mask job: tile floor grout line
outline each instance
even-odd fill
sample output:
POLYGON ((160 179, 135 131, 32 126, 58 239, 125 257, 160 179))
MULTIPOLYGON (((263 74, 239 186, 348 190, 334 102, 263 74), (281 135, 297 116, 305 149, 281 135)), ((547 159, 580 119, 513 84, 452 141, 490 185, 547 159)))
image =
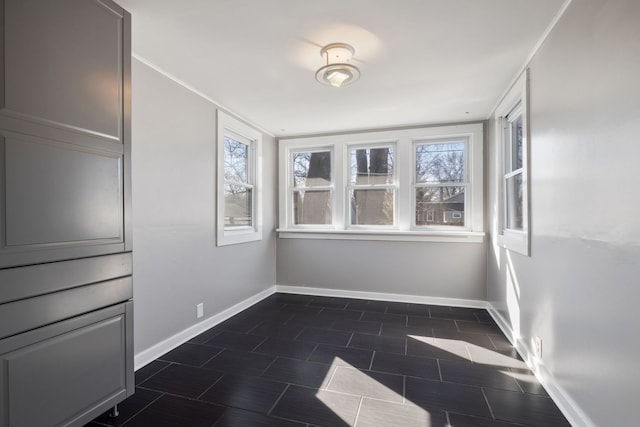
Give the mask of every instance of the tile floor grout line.
POLYGON ((321 343, 316 343, 316 344, 314 348, 309 354, 306 359, 303 360, 305 361, 310 361, 309 359, 311 356, 318 348, 320 344, 321 343))
POLYGON ((256 329, 260 326, 264 324, 267 321, 263 320, 256 325, 248 330, 245 334, 250 334, 251 332, 252 331, 256 329))
POLYGON ((440 359, 436 359, 436 361, 438 369, 439 377, 441 382, 444 382, 441 369, 440 363, 440 359))
POLYGON ((355 335, 355 331, 352 331, 350 336, 349 339, 344 347, 347 348, 349 348, 349 345, 353 339, 354 335, 355 335))
POLYGON ((486 396, 485 389, 484 387, 480 387, 481 391, 487 405, 492 418, 495 420, 496 420, 493 410, 488 400, 488 397, 486 396))
POLYGON ((224 373, 217 379, 217 380, 208 387, 194 399, 200 401, 202 396, 205 394, 213 387, 223 378, 228 374, 224 373))
POLYGON ((141 413, 145 410, 155 402, 159 400, 162 397, 166 395, 166 393, 162 392, 161 391, 159 396, 158 396, 138 411, 135 413, 124 422, 122 424, 118 423, 114 424, 115 425, 125 425, 129 423, 132 419, 141 413))
MULTIPOLYGON (((162 362, 167 362, 167 364, 168 365, 164 366, 156 372, 155 372, 150 376, 148 377, 143 381, 139 384, 134 384, 135 387, 139 386, 143 384, 153 377, 159 373, 163 371, 173 364, 173 362, 164 361, 162 362)), ((155 361, 159 360, 160 359, 156 359, 155 361)))
POLYGON ((291 384, 287 382, 286 386, 282 392, 271 407, 266 413, 266 415, 270 416, 272 412, 275 407, 280 401, 288 389, 290 388, 291 384))
POLYGON ((374 349, 373 352, 369 366, 369 369, 367 370, 371 371, 372 369, 373 363, 375 358, 376 352, 374 349))
POLYGON ((406 404, 407 400, 406 395, 406 389, 407 377, 403 375, 403 398, 402 403, 405 404, 406 404))
POLYGON ((329 368, 333 368, 333 371, 330 378, 325 387, 322 387, 322 383, 318 388, 320 390, 328 390, 329 392, 329 387, 334 378, 337 373, 338 369, 339 366, 337 366, 329 365, 329 368))
POLYGON ((266 366, 258 376, 258 377, 262 377, 266 372, 276 361, 276 360, 280 358, 281 357, 276 355, 272 361, 266 366))
POLYGON ((449 411, 445 411, 445 417, 446 427, 452 427, 450 418, 449 413, 449 411))
POLYGON ((471 363, 475 363, 475 362, 468 346, 466 342, 464 345, 464 346, 468 356, 471 363))
MULTIPOLYGON (((196 367, 201 368, 219 355, 227 349, 221 348, 216 354, 208 359, 204 362, 198 366, 196 367)), ((205 367, 204 369, 206 369, 205 367)))
POLYGON ((297 340, 300 335, 304 333, 304 332, 308 327, 307 325, 303 325, 303 329, 297 334, 295 336, 293 339, 293 340, 297 340))
POLYGON ((262 341, 261 341, 255 346, 250 350, 249 349, 249 353, 254 353, 255 350, 259 347, 266 341, 267 341, 269 337, 267 336, 266 335, 262 341))
POLYGON ((360 399, 357 411, 356 412, 356 418, 355 416, 353 427, 357 426, 358 420, 363 402, 364 398, 364 396, 360 396, 360 399))

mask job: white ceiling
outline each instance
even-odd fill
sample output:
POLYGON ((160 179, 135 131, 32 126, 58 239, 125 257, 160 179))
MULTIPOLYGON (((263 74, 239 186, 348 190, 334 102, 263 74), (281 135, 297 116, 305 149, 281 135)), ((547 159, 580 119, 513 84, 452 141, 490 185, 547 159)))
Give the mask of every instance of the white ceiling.
POLYGON ((276 136, 485 119, 524 64, 565 0, 187 0, 117 0, 133 17, 133 51, 135 56, 148 62, 207 96, 228 109, 276 136), (355 47, 353 62, 361 69, 361 79, 351 86, 336 88, 322 85, 315 80, 315 70, 324 64, 319 48, 333 42, 347 42, 355 47))

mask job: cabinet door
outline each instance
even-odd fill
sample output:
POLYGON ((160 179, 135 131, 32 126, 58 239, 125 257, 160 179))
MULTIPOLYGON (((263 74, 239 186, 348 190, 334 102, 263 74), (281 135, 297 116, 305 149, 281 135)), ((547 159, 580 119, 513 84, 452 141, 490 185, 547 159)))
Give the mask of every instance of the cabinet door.
POLYGON ((0 20, 3 24, 0 42, 0 267, 20 265, 120 252, 130 250, 129 202, 130 132, 130 15, 110 0, 0 0, 0 20))
POLYGON ((15 336, 0 341, 0 415, 0 427, 27 427, 51 425, 82 425, 124 398, 128 390, 133 390, 131 319, 132 302, 128 302, 15 336))

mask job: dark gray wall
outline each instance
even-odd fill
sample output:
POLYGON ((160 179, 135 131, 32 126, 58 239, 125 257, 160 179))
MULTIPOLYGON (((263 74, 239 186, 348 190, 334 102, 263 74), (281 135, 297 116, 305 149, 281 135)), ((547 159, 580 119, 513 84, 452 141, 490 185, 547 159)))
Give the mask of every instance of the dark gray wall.
MULTIPOLYGON (((637 79, 640 74, 640 3, 636 0, 582 0, 573 2, 532 61, 530 70, 532 239, 530 257, 507 253, 495 245, 496 229, 491 230, 493 244, 489 245, 488 270, 488 299, 521 336, 524 344, 529 347, 534 336, 541 336, 543 343, 541 374, 551 379, 586 415, 585 425, 611 426, 634 424, 638 417, 637 385, 640 381, 640 371, 636 366, 639 351, 637 306, 640 299, 640 232, 638 187, 640 183, 637 167, 640 156, 640 86, 637 79)), ((490 146, 489 223, 494 224, 496 207, 495 146, 490 146)))
POLYGON ((133 192, 134 196, 133 231, 136 250, 133 260, 135 308, 135 349, 137 354, 232 306, 273 286, 275 281, 274 188, 274 138, 263 134, 263 201, 264 235, 262 241, 221 247, 215 247, 216 105, 190 91, 139 61, 133 60, 133 192), (204 303, 204 317, 196 320, 196 303, 204 303))

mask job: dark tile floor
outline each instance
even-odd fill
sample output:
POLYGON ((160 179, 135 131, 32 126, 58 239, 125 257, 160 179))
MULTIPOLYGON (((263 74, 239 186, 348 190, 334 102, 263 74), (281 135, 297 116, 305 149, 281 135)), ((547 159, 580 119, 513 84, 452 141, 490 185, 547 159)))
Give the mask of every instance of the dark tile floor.
POLYGON ((191 427, 200 426, 394 426, 466 427, 569 426, 567 421, 484 310, 286 294, 275 294, 168 353, 136 372, 136 393, 119 406, 120 416, 113 420, 104 415, 89 423, 90 427, 105 426, 191 427))

